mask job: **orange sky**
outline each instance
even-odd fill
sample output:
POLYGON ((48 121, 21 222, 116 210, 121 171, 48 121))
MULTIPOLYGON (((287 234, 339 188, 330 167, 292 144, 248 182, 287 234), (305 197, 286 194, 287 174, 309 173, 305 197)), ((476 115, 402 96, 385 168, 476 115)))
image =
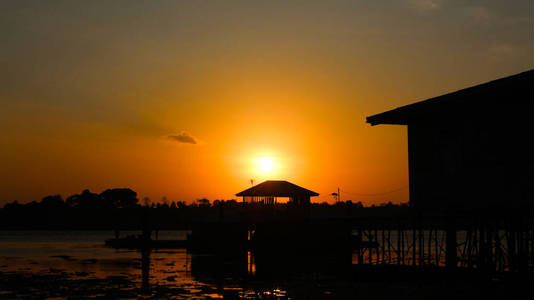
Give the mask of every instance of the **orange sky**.
POLYGON ((236 193, 250 186, 249 180, 281 179, 290 181, 320 193, 313 201, 334 201, 329 195, 339 187, 343 190, 342 199, 372 203, 408 201, 408 190, 379 196, 356 195, 380 193, 404 187, 408 184, 406 128, 399 126, 368 126, 364 117, 395 107, 529 69, 534 66, 534 7, 531 1, 519 1, 511 8, 496 0, 477 5, 456 1, 420 0, 383 2, 311 1, 273 1, 258 3, 246 1, 143 2, 131 1, 124 3, 57 1, 35 2, 3 2, 0 7, 0 124, 3 133, 0 142, 0 204, 16 200, 23 202, 37 200, 48 194, 70 195, 88 188, 95 193, 114 187, 129 187, 156 202, 165 196, 170 201, 193 201, 198 198, 229 199, 236 193), (254 160, 270 156, 275 165, 269 174, 260 173, 254 160))

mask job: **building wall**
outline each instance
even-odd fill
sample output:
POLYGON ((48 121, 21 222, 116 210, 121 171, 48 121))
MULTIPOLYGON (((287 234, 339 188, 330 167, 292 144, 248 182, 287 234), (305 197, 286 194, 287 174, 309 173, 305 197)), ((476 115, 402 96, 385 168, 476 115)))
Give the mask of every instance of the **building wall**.
POLYGON ((496 114, 483 114, 475 119, 471 113, 464 116, 459 115, 453 120, 427 120, 423 122, 415 122, 408 125, 410 196, 410 205, 419 210, 478 210, 521 207, 528 206, 532 203, 534 186, 533 163, 534 148, 530 145, 533 134, 532 126, 526 122, 507 120, 500 122, 488 117, 496 114))

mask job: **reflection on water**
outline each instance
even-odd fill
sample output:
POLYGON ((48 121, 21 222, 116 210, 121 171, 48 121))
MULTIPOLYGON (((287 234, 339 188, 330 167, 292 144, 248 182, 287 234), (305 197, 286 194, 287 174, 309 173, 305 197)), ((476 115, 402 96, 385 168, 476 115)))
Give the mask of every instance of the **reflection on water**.
MULTIPOLYGON (((250 280, 256 269, 253 258, 248 252, 222 256, 189 254, 185 249, 144 251, 124 250, 116 250, 104 247, 103 240, 112 237, 113 232, 46 232, 24 231, 14 232, 0 231, 0 271, 3 275, 25 273, 29 274, 52 275, 65 280, 78 280, 93 285, 92 280, 102 279, 114 284, 101 285, 101 288, 135 288, 142 295, 166 295, 177 298, 188 298, 192 296, 203 298, 233 298, 284 297, 287 293, 277 282, 250 280)), ((187 232, 160 232, 160 238, 178 237, 185 238, 187 232)))
MULTIPOLYGON (((384 273, 376 273, 375 278, 382 280, 372 283, 373 273, 365 273, 366 281, 358 281, 359 272, 346 277, 351 257, 315 257, 301 253, 291 256, 287 253, 270 252, 254 256, 247 251, 215 255, 189 254, 185 249, 144 251, 116 250, 104 247, 104 240, 113 237, 113 232, 89 232, 0 231, 0 299, 25 298, 31 299, 62 298, 84 298, 132 299, 139 298, 185 299, 195 298, 200 299, 223 298, 228 299, 278 299, 301 298, 307 299, 326 298, 390 299, 394 297, 418 299, 435 298, 437 289, 442 299, 451 299, 462 293, 468 298, 480 298, 480 289, 468 281, 457 281, 452 288, 444 288, 442 282, 424 278, 415 280, 409 277, 400 284, 392 284, 383 279, 384 273), (428 287, 421 291, 420 286, 428 287)), ((187 232, 183 231, 161 232, 160 239, 185 239, 187 232)), ((484 289, 488 295, 503 295, 504 290, 498 284, 494 290, 485 285, 484 289)), ((381 251, 380 259, 390 258, 381 251)), ((397 273, 393 273, 390 278, 400 279, 397 273)), ((460 233, 458 240, 463 239, 460 233)))
MULTIPOLYGON (((286 253, 270 252, 255 256, 246 251, 216 255, 190 254, 185 249, 141 251, 127 250, 117 250, 104 247, 104 240, 114 236, 114 232, 100 231, 0 231, 0 272, 19 272, 48 275, 52 274, 63 280, 80 280, 94 286, 93 280, 101 279, 114 284, 104 284, 99 288, 118 287, 122 289, 129 288, 142 295, 166 295, 166 297, 187 298, 191 296, 209 298, 223 297, 228 298, 285 298, 291 293, 295 295, 335 295, 346 267, 350 265, 351 258, 341 257, 333 258, 306 256, 306 252, 291 256, 286 253)), ((160 231, 159 239, 185 239, 188 231, 160 231)), ((135 234, 138 232, 120 232, 124 235, 135 234)))
MULTIPOLYGON (((357 263, 356 256, 350 257, 318 258, 301 253, 290 256, 286 253, 270 252, 254 256, 249 252, 235 252, 218 255, 190 254, 185 249, 141 251, 125 250, 117 250, 104 247, 104 240, 113 237, 114 233, 106 231, 0 231, 0 272, 7 273, 51 274, 67 280, 83 280, 87 281, 99 279, 115 282, 123 289, 129 286, 141 294, 152 295, 166 293, 173 296, 222 297, 231 298, 235 296, 253 298, 285 297, 290 293, 302 295, 308 293, 328 295, 334 295, 340 290, 332 287, 339 284, 340 278, 351 263, 357 263)), ((392 258, 395 263, 395 252, 375 251, 364 253, 364 261, 375 259, 378 253, 381 260, 392 258)), ((160 231, 159 239, 185 239, 188 231, 160 231)), ((395 245, 397 240, 394 232, 391 236, 391 241, 395 245)), ((378 232, 376 240, 381 241, 384 235, 378 232)), ((135 234, 138 232, 120 232, 124 235, 135 234)), ((410 235, 407 235, 407 245, 410 241, 410 235)), ((459 241, 464 236, 459 233, 459 241)))

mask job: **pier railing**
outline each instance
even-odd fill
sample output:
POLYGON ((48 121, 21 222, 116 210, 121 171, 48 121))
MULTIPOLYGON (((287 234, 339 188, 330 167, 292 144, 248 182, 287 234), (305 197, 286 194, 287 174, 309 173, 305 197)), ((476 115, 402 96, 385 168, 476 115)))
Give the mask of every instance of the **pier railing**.
POLYGON ((532 271, 534 267, 534 218, 522 216, 506 217, 488 217, 482 216, 472 217, 432 217, 412 216, 410 217, 382 218, 355 218, 351 219, 352 232, 357 244, 362 245, 355 249, 353 260, 355 264, 419 266, 430 266, 474 269, 488 271, 532 271))

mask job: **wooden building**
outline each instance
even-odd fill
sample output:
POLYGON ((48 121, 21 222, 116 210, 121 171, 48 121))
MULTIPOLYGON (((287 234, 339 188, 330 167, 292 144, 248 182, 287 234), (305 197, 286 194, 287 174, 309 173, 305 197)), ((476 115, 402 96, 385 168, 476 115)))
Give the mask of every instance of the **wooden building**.
POLYGON ((264 182, 236 194, 239 197, 243 197, 243 202, 248 203, 276 204, 278 198, 282 197, 289 198, 289 203, 299 206, 308 206, 310 203, 310 198, 314 196, 318 196, 319 194, 310 190, 301 187, 287 181, 281 181, 269 180, 264 182))
POLYGON ((400 125, 407 125, 408 135, 408 148, 410 205, 420 211, 457 211, 520 209, 532 206, 534 193, 534 130, 533 119, 534 93, 534 69, 522 73, 478 85, 367 117, 367 122, 373 125, 385 124, 400 125))

